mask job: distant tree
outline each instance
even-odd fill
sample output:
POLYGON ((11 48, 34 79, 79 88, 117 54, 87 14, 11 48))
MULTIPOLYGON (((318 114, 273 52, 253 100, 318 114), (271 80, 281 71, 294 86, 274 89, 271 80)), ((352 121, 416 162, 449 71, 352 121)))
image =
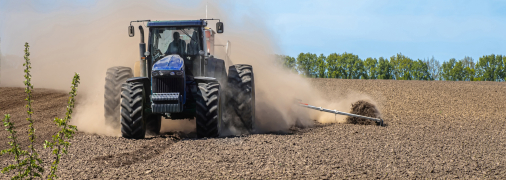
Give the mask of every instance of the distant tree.
MULTIPOLYGON (((485 81, 492 81, 493 79, 494 70, 491 66, 492 63, 493 65, 493 61, 491 57, 487 55, 485 56, 480 57, 477 63, 475 68, 476 70, 476 75, 478 80, 485 81)), ((495 54, 494 57, 495 59, 495 54)))
POLYGON ((474 60, 474 59, 468 56, 465 56, 464 58, 459 61, 462 61, 464 69, 466 67, 468 67, 474 68, 475 65, 474 60))
POLYGON ((491 54, 493 55, 487 55, 480 57, 478 63, 477 61, 475 69, 476 71, 477 80, 488 81, 503 81, 504 79, 505 74, 504 67, 504 61, 502 56, 500 55, 495 56, 497 55, 491 54))
POLYGON ((421 76, 422 76, 422 72, 420 68, 424 67, 423 66, 422 64, 426 64, 424 62, 420 63, 417 61, 412 61, 412 64, 410 66, 411 70, 410 71, 411 76, 411 80, 420 80, 421 76))
POLYGON ((470 81, 477 80, 477 78, 475 78, 475 71, 474 66, 475 68, 474 60, 470 57, 466 56, 465 58, 458 61, 453 58, 446 62, 443 62, 443 64, 440 69, 441 73, 441 79, 448 81, 470 81))
POLYGON ((316 61, 317 70, 316 68, 317 76, 315 77, 322 78, 326 78, 328 77, 327 72, 328 66, 326 60, 327 57, 322 54, 319 55, 316 61))
POLYGON ((285 67, 291 70, 296 71, 296 59, 294 57, 286 56, 285 59, 284 67, 285 67))
POLYGON ((474 68, 470 67, 465 67, 464 70, 465 74, 464 79, 464 81, 474 81, 476 80, 475 76, 476 72, 474 68))
POLYGON ((295 70, 296 66, 296 59, 294 57, 286 56, 285 57, 284 66, 289 69, 295 70))
MULTIPOLYGON (((506 71, 506 56, 503 56, 502 60, 503 59, 502 61, 503 63, 503 69, 505 69, 506 71)), ((506 75, 503 76, 503 81, 506 81, 506 75)))
POLYGON ((465 56, 464 59, 459 60, 462 62, 463 70, 463 81, 473 81, 475 77, 475 65, 474 61, 471 57, 465 56))
POLYGON ((317 58, 316 54, 306 53, 300 53, 297 58, 297 70, 298 70, 300 74, 302 74, 306 77, 311 77, 309 78, 316 77, 316 68, 317 70, 316 63, 317 58))
POLYGON ((348 76, 348 74, 349 70, 348 70, 351 65, 349 65, 349 63, 345 57, 342 56, 344 55, 338 54, 337 58, 337 62, 336 64, 338 68, 339 72, 338 71, 339 77, 340 78, 345 79, 349 79, 348 76))
POLYGON ((400 53, 392 56, 388 59, 381 57, 378 59, 370 57, 364 60, 360 59, 358 56, 351 53, 344 52, 343 54, 332 53, 327 56, 308 53, 300 53, 296 58, 283 55, 276 55, 277 61, 285 67, 305 76, 312 78, 331 78, 354 79, 386 79, 409 80, 435 80, 458 81, 474 81, 478 80, 489 81, 506 81, 506 56, 498 55, 487 55, 480 57, 478 62, 474 62, 473 58, 467 56, 458 61, 454 58, 441 63, 433 57, 426 60, 414 60, 400 53))
POLYGON ((345 77, 343 78, 348 79, 358 79, 363 76, 364 72, 364 65, 357 55, 353 55, 352 53, 348 53, 346 52, 341 55, 341 59, 339 60, 338 61, 340 65, 344 67, 345 73, 344 72, 345 77))
POLYGON ((497 68, 497 69, 495 77, 496 78, 495 81, 504 81, 506 78, 506 66, 504 60, 504 59, 506 56, 498 55, 497 54, 495 59, 497 68))
POLYGON ((365 68, 365 64, 363 60, 362 59, 358 59, 358 60, 355 64, 355 72, 357 72, 353 78, 354 79, 366 79, 367 76, 365 68))
POLYGON ((330 78, 342 78, 344 75, 341 73, 344 72, 344 68, 341 66, 340 65, 338 61, 340 59, 340 55, 336 53, 332 53, 328 55, 326 59, 328 69, 327 70, 327 76, 330 78))
POLYGON ((393 79, 393 65, 386 59, 382 57, 380 57, 378 63, 378 79, 393 79))
POLYGON ((455 79, 454 76, 455 75, 451 73, 455 71, 452 71, 454 67, 456 62, 455 58, 451 58, 448 62, 443 62, 443 63, 440 70, 441 72, 441 76, 442 80, 451 81, 455 79))
POLYGON ((378 62, 376 58, 374 58, 374 59, 370 57, 366 59, 364 63, 365 75, 365 79, 377 79, 378 77, 378 62))
POLYGON ((410 80, 412 77, 411 72, 412 70, 411 65, 413 64, 413 60, 405 56, 400 53, 399 53, 390 58, 390 62, 393 66, 393 70, 394 78, 397 80, 410 80))
POLYGON ((427 60, 426 64, 428 65, 428 70, 432 78, 432 80, 438 80, 440 76, 440 72, 439 71, 440 67, 440 63, 432 56, 433 57, 428 60, 427 60))
POLYGON ((464 66, 463 65, 463 61, 457 61, 454 66, 452 70, 451 69, 452 79, 454 81, 463 81, 465 76, 464 66))
POLYGON ((412 71, 411 69, 412 79, 415 80, 433 80, 431 75, 429 71, 428 64, 425 62, 419 59, 416 61, 412 61, 413 63, 412 67, 411 65, 412 71))

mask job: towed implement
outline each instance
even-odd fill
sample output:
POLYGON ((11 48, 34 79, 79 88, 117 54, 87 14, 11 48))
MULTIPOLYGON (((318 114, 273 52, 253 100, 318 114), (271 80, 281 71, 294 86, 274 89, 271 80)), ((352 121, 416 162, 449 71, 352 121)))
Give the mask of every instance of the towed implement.
POLYGON ((297 104, 300 106, 320 111, 331 113, 335 114, 336 116, 339 115, 343 115, 352 117, 361 118, 373 121, 379 126, 384 126, 384 122, 383 119, 364 116, 356 114, 348 113, 335 110, 327 109, 320 107, 313 106, 305 103, 300 102, 300 100, 297 100, 297 104))

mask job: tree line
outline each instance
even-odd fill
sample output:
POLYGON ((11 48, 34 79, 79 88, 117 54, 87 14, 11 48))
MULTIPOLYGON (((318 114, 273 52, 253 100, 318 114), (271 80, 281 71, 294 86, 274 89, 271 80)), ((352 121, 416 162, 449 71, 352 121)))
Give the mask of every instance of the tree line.
POLYGON ((492 54, 482 56, 476 63, 473 58, 467 56, 462 59, 458 60, 454 58, 441 63, 433 57, 429 59, 420 59, 414 60, 400 53, 388 58, 371 58, 361 59, 355 54, 345 52, 344 54, 333 53, 326 56, 322 54, 301 53, 296 57, 292 57, 284 55, 276 55, 277 61, 287 68, 306 77, 315 78, 330 78, 353 79, 384 79, 407 80, 434 80, 457 81, 506 81, 506 56, 492 54))

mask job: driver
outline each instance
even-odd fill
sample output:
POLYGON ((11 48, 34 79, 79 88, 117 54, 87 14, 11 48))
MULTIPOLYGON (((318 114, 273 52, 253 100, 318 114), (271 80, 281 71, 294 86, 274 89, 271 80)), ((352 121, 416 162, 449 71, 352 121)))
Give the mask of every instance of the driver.
POLYGON ((173 38, 174 40, 170 43, 168 48, 166 52, 165 53, 166 55, 175 54, 179 54, 180 56, 184 56, 185 52, 186 45, 185 41, 180 39, 180 35, 179 32, 174 32, 173 34, 173 38))

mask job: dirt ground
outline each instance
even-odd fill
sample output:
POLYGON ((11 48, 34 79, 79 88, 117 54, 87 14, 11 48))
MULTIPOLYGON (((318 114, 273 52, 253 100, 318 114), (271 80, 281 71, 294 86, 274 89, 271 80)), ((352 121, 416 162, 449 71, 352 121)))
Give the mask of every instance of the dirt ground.
MULTIPOLYGON (((366 80, 315 79, 311 82, 329 99, 335 101, 349 93, 366 93, 378 102, 386 126, 342 124, 317 124, 313 128, 301 129, 293 129, 292 133, 284 134, 257 134, 240 137, 208 139, 194 139, 191 134, 170 133, 141 140, 131 140, 120 138, 77 132, 68 156, 64 157, 58 175, 63 179, 134 179, 272 179, 337 179, 350 178, 371 179, 375 178, 388 179, 454 178, 471 179, 506 179, 506 82, 462 82, 366 80)), ((67 93, 43 89, 35 89, 34 104, 37 133, 39 139, 50 139, 50 135, 56 130, 50 121, 56 116, 63 117, 67 93)), ((0 88, 0 114, 10 113, 16 125, 26 127, 23 88, 0 88)), ((0 147, 4 150, 7 146, 6 132, 0 131, 0 147)), ((2 156, 0 165, 4 166, 12 161, 10 157, 2 156)), ((40 151, 41 156, 48 157, 49 151, 40 151)), ((26 129, 18 129, 18 133, 24 133, 26 129)), ((49 162, 50 158, 45 158, 44 162, 49 162)), ((6 175, 0 175, 3 180, 6 175)))

